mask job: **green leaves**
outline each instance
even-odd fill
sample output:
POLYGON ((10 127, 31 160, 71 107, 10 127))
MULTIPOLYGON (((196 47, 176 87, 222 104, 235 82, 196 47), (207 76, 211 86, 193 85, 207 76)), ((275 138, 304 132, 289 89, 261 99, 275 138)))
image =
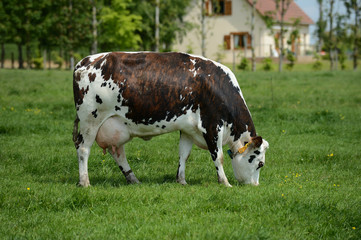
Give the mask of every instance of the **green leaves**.
POLYGON ((131 14, 128 8, 130 0, 113 0, 110 6, 105 6, 102 10, 100 14, 100 25, 101 31, 100 38, 100 42, 102 50, 108 51, 115 50, 122 50, 126 49, 137 50, 141 42, 140 36, 137 32, 141 29, 142 20, 141 16, 131 14))

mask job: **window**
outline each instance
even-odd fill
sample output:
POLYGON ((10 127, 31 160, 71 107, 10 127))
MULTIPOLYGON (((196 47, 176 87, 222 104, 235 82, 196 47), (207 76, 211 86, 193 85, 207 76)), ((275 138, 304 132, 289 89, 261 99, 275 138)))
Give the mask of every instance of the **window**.
POLYGON ((240 49, 244 50, 245 48, 250 49, 251 49, 251 43, 252 39, 251 35, 247 32, 232 32, 234 33, 230 33, 230 35, 225 35, 224 38, 224 44, 226 49, 230 50, 231 48, 231 39, 232 37, 234 49, 240 49))
POLYGON ((213 6, 213 13, 223 15, 225 14, 225 2, 224 0, 220 0, 218 1, 214 1, 213 6))
POLYGON ((206 12, 207 15, 232 15, 232 0, 206 0, 205 4, 206 12))

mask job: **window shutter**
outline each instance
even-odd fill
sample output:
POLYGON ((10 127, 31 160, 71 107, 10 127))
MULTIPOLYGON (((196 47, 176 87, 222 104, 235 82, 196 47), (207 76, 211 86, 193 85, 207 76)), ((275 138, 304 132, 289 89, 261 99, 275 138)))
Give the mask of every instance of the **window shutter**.
POLYGON ((249 34, 247 34, 247 46, 250 50, 252 46, 251 47, 252 41, 252 36, 249 34))
POLYGON ((224 42, 225 48, 229 50, 230 48, 231 50, 231 36, 229 35, 225 35, 224 38, 224 42))
POLYGON ((206 1, 205 4, 205 10, 204 8, 205 12, 205 16, 206 14, 208 17, 209 13, 209 1, 206 1))
POLYGON ((232 15, 232 1, 230 0, 225 0, 225 15, 232 15))

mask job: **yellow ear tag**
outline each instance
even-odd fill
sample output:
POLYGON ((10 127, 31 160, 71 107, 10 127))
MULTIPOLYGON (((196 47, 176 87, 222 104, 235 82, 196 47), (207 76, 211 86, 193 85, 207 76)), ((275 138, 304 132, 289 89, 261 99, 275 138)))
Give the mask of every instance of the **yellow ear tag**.
POLYGON ((248 147, 251 143, 250 142, 248 143, 244 146, 238 150, 238 154, 239 153, 241 154, 245 152, 248 147))

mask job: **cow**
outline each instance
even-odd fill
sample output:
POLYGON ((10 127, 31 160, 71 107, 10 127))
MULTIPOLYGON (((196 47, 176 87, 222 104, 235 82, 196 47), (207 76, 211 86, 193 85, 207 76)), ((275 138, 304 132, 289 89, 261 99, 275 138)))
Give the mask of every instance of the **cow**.
POLYGON ((91 147, 95 140, 106 153, 106 149, 112 155, 126 179, 128 183, 139 183, 128 163, 123 146, 135 136, 147 140, 155 136, 175 131, 180 131, 179 150, 179 162, 176 181, 181 184, 186 185, 185 170, 186 162, 190 154, 193 144, 209 151, 218 175, 218 182, 231 188, 223 168, 223 153, 222 146, 226 144, 230 147, 229 151, 235 176, 240 183, 258 185, 260 168, 265 164, 265 152, 269 146, 268 142, 257 135, 251 115, 235 76, 226 66, 206 58, 183 53, 171 52, 167 53, 145 52, 111 52, 92 55, 84 58, 77 64, 73 73, 73 89, 76 112, 76 118, 74 122, 73 139, 77 151, 79 167, 79 184, 85 187, 90 185, 87 165, 91 147))

